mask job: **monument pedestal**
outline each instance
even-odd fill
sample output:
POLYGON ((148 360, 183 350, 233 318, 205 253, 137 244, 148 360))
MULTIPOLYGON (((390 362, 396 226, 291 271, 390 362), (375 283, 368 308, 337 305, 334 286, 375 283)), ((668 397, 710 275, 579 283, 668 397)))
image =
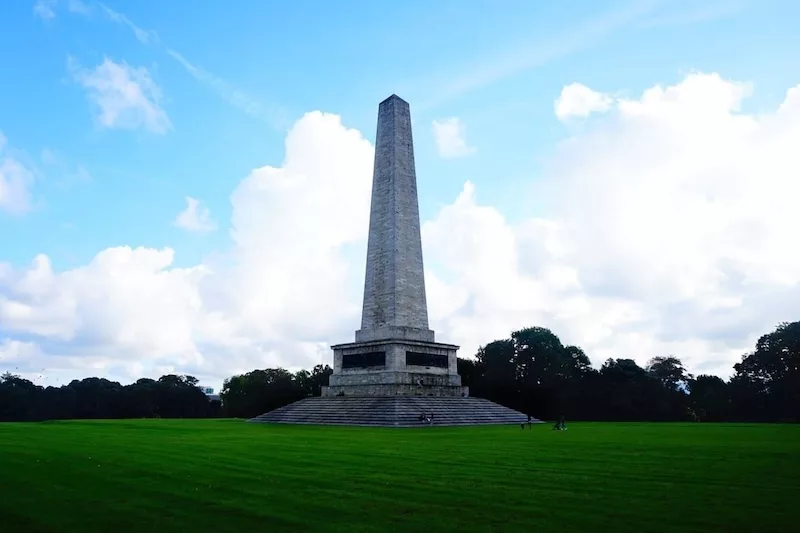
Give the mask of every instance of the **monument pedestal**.
POLYGON ((322 396, 437 396, 468 397, 468 387, 463 387, 457 369, 457 346, 448 344, 406 338, 402 339, 387 339, 343 344, 332 346, 334 353, 334 372, 329 379, 329 386, 322 388, 322 396))

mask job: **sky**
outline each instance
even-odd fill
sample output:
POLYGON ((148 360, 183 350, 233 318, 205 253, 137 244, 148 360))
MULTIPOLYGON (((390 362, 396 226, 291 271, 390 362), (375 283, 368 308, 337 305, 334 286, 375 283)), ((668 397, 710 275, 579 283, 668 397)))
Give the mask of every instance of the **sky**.
POLYGON ((780 322, 800 320, 800 208, 800 34, 796 30, 800 4, 787 0, 637 0, 546 2, 523 0, 409 0, 402 3, 240 0, 235 3, 174 1, 13 0, 0 5, 0 274, 0 372, 11 371, 48 386, 96 375, 126 383, 167 373, 191 374, 216 389, 231 375, 277 365, 294 370, 332 361, 331 344, 351 341, 360 321, 377 105, 394 92, 411 104, 430 321, 439 341, 461 345, 460 356, 473 357, 479 347, 526 326, 543 326, 585 351, 596 367, 608 358, 632 358, 642 365, 655 356, 676 355, 694 372, 730 376, 734 364, 780 322))

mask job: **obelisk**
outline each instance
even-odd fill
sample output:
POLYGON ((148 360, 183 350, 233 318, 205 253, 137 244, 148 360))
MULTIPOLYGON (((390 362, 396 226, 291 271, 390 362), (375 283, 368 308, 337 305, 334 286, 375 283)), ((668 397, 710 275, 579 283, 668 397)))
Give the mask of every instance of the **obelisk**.
POLYGON ((429 330, 424 275, 413 142, 409 104, 393 94, 379 105, 376 141, 366 270, 361 328, 356 334, 356 341, 367 341, 382 338, 415 338, 419 340, 434 341, 433 331, 429 330))
POLYGON ((393 95, 379 104, 362 315, 361 327, 355 334, 355 343, 334 345, 334 370, 328 387, 323 389, 323 395, 380 396, 409 395, 444 396, 465 396, 467 392, 457 372, 457 345, 437 343, 428 322, 412 130, 409 104, 397 96, 393 95))

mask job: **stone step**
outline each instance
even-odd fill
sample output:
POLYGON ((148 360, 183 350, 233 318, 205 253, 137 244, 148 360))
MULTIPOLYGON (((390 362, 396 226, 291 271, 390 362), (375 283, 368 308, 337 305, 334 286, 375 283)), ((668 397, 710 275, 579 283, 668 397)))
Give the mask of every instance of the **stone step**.
MULTIPOLYGON (((389 397, 321 397, 307 398, 253 418, 249 422, 264 423, 383 426, 395 427, 448 426, 495 424, 518 424, 527 422, 527 416, 522 413, 481 398, 464 397, 425 397, 391 396, 389 397), (420 414, 428 415, 433 414, 432 422, 420 421, 420 414)), ((531 422, 540 423, 539 419, 531 422)))

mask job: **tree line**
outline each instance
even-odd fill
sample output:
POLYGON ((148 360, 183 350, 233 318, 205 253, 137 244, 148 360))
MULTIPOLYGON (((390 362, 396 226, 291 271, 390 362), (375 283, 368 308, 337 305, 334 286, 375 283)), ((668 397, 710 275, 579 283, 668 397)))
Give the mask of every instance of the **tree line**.
POLYGON ((198 380, 191 376, 165 375, 156 380, 145 378, 124 386, 119 383, 102 378, 93 377, 72 381, 68 385, 43 387, 6 372, 0 378, 0 421, 35 421, 59 419, 103 419, 126 418, 195 418, 221 416, 221 402, 211 402, 198 386, 198 380))
POLYGON ((470 394, 489 399, 539 418, 552 420, 561 416, 575 420, 644 421, 707 421, 800 422, 800 322, 780 324, 774 331, 759 338, 754 351, 745 355, 734 366, 734 373, 727 382, 717 376, 705 374, 695 376, 689 373, 677 356, 655 356, 643 368, 631 359, 608 359, 597 369, 593 368, 588 357, 579 347, 565 345, 548 329, 537 327, 523 329, 512 333, 510 338, 495 341, 481 348, 474 360, 459 360, 459 372, 465 385, 470 385, 470 394))
MULTIPOLYGON (((480 348, 474 359, 458 359, 458 368, 464 385, 470 386, 470 395, 485 398, 548 421, 563 416, 570 420, 649 421, 707 421, 800 422, 800 322, 780 324, 774 331, 759 338, 754 351, 742 356, 728 382, 716 376, 689 374, 679 358, 671 355, 654 357, 643 368, 631 359, 608 359, 596 370, 580 347, 564 345, 552 331, 537 326, 513 332, 508 339, 496 340, 480 348)), ((318 396, 333 370, 327 365, 317 365, 310 371, 290 372, 281 368, 256 370, 224 380, 220 401, 211 401, 198 387, 198 380, 192 376, 166 375, 156 380, 143 378, 129 385, 94 377, 75 381, 60 387, 42 387, 9 372, 0 377, 0 421, 33 421, 61 419, 252 417, 309 396, 318 396)))

